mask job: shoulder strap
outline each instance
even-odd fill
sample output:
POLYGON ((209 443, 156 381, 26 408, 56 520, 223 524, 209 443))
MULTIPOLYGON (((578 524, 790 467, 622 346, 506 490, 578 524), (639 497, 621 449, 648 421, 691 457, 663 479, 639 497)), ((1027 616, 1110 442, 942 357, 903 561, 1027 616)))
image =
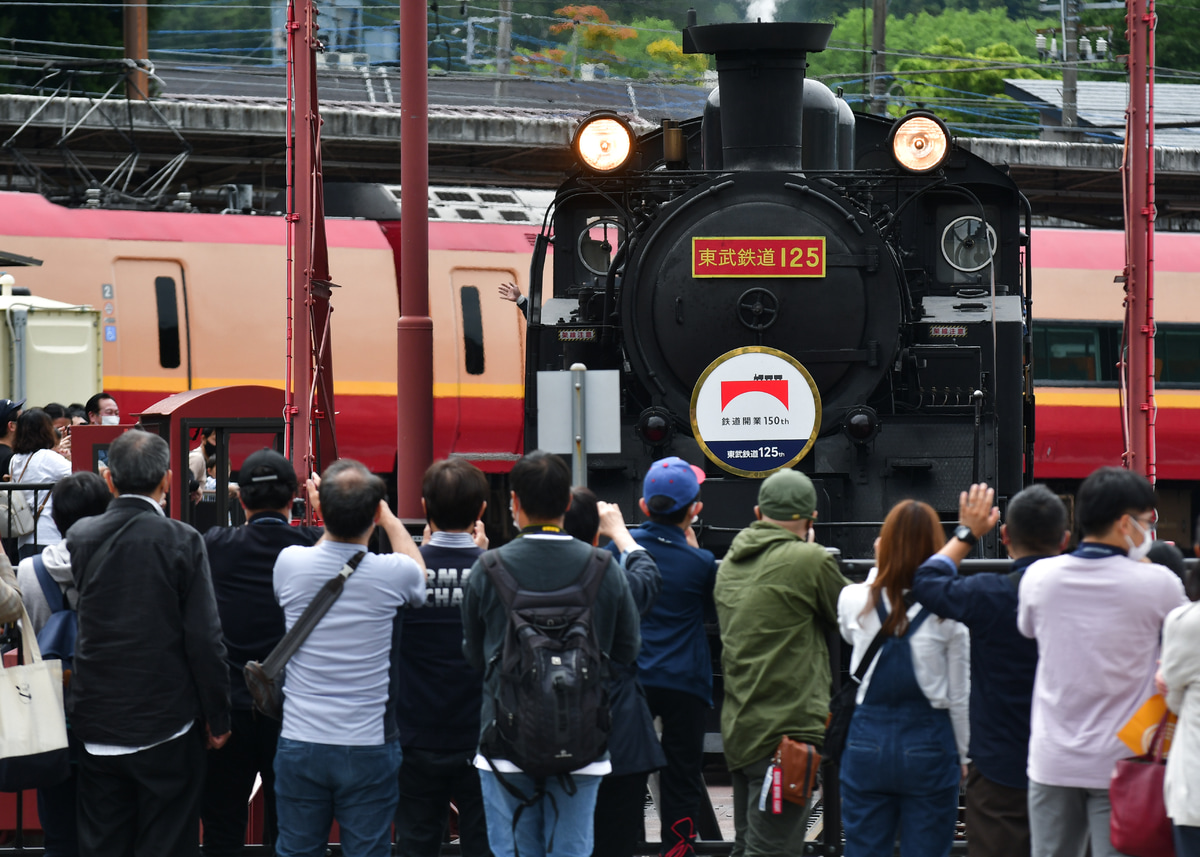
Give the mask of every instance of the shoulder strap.
POLYGON ((76 588, 79 594, 82 595, 85 583, 99 564, 101 560, 105 558, 115 542, 141 515, 150 513, 149 509, 137 511, 102 543, 93 554, 76 583, 76 588))
MULTIPOLYGON (((498 550, 488 550, 481 557, 484 569, 506 608, 510 610, 517 593, 521 588, 519 583, 505 566, 500 558, 498 550)), ((611 553, 605 549, 592 548, 588 562, 576 582, 582 587, 590 603, 594 603, 612 557, 611 553)))
POLYGON ((613 559, 612 554, 605 549, 593 548, 589 560, 579 581, 586 594, 589 603, 594 604, 610 563, 613 559))
POLYGON ((880 620, 881 626, 869 645, 859 665, 853 675, 854 680, 860 684, 886 638, 888 636, 882 626, 886 622, 887 612, 883 606, 882 598, 877 598, 875 605, 876 612, 880 620))
POLYGON ((922 606, 922 608, 914 618, 910 622, 908 627, 905 632, 904 636, 908 638, 931 614, 927 607, 922 606))
POLYGON ((507 610, 511 610, 512 604, 520 587, 516 580, 504 565, 497 549, 485 551, 481 558, 485 572, 493 584, 502 602, 507 610))
POLYGON ((853 675, 854 680, 860 684, 887 636, 882 626, 872 640, 853 675))
POLYGON ((365 550, 357 553, 344 565, 337 575, 325 583, 305 609, 295 624, 284 636, 263 662, 261 666, 264 673, 272 679, 278 676, 288 661, 300 647, 343 591, 346 580, 360 564, 366 554, 365 550))
POLYGON ((1019 569, 1009 573, 1007 577, 1015 590, 1019 590, 1019 585, 1025 569, 1019 569))
POLYGON ((36 554, 31 557, 34 570, 47 603, 52 614, 63 610, 65 606, 62 591, 58 584, 52 579, 47 570, 40 554, 36 554))
POLYGON ((34 515, 35 523, 40 519, 40 516, 52 495, 52 490, 47 490, 44 496, 35 511, 34 515))
POLYGON ((18 483, 22 481, 26 471, 27 471, 29 465, 33 459, 36 454, 37 450, 30 454, 23 466, 20 476, 16 480, 18 483))

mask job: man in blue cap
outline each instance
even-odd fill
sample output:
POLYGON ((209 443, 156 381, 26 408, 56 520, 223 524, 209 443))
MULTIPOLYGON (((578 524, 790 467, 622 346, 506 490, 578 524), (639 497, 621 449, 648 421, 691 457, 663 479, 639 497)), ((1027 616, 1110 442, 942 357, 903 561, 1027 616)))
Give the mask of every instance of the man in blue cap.
POLYGON ((712 706, 712 663, 705 630, 705 615, 715 615, 712 597, 717 568, 713 554, 698 547, 690 525, 701 511, 700 486, 706 474, 677 456, 654 461, 644 479, 640 509, 650 519, 632 532, 633 538, 650 553, 658 565, 663 585, 651 609, 641 618, 642 647, 636 664, 652 715, 662 719, 662 745, 668 764, 662 771, 660 807, 662 854, 682 843, 688 852, 695 835, 695 820, 705 793, 701 774, 706 713, 712 706))

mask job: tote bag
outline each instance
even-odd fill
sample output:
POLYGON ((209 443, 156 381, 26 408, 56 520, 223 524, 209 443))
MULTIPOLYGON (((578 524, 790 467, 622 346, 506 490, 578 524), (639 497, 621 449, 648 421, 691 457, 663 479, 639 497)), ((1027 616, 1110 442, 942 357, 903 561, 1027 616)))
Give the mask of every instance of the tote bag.
POLYGON ((56 785, 66 779, 69 773, 68 743, 65 723, 61 661, 43 660, 27 613, 22 609, 22 665, 0 668, 0 791, 12 791, 56 785))
POLYGON ((1166 762, 1162 755, 1163 738, 1168 714, 1164 714, 1152 741, 1149 754, 1118 760, 1115 764, 1110 783, 1110 800, 1111 804, 1110 833, 1112 846, 1122 853, 1136 857, 1175 857, 1171 826, 1165 807, 1164 784, 1166 762))

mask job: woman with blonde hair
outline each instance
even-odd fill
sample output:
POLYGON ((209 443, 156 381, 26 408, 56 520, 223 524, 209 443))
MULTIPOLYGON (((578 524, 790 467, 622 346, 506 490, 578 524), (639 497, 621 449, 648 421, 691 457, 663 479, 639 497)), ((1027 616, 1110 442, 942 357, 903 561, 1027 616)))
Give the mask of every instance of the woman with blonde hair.
POLYGON ((938 514, 926 503, 905 499, 890 510, 876 544, 876 565, 866 582, 844 588, 837 605, 841 634, 854 647, 849 670, 854 674, 870 648, 874 657, 861 682, 841 764, 842 807, 847 857, 891 857, 899 833, 901 857, 937 857, 949 854, 954 838, 960 779, 964 775, 968 743, 969 639, 966 626, 934 616, 908 595, 916 569, 936 553, 952 548, 956 561, 961 558, 958 534, 963 532, 967 547, 996 524, 991 507, 993 493, 984 486, 973 486, 969 500, 965 491, 960 506, 961 526, 948 546, 938 514))

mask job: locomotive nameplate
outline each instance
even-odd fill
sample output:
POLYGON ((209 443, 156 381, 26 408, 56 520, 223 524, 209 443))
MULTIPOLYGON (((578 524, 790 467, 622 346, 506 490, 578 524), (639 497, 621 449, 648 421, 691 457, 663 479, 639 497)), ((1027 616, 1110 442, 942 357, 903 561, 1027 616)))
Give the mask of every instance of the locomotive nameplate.
POLYGON ((826 240, 824 236, 805 236, 801 237, 692 237, 692 278, 822 278, 826 276, 826 240))
POLYGON ((765 346, 748 346, 727 352, 712 362, 701 375, 692 392, 690 415, 694 436, 709 459, 726 471, 742 476, 761 478, 781 469, 792 467, 812 449, 821 424, 821 403, 818 388, 806 368, 785 352, 765 346))

